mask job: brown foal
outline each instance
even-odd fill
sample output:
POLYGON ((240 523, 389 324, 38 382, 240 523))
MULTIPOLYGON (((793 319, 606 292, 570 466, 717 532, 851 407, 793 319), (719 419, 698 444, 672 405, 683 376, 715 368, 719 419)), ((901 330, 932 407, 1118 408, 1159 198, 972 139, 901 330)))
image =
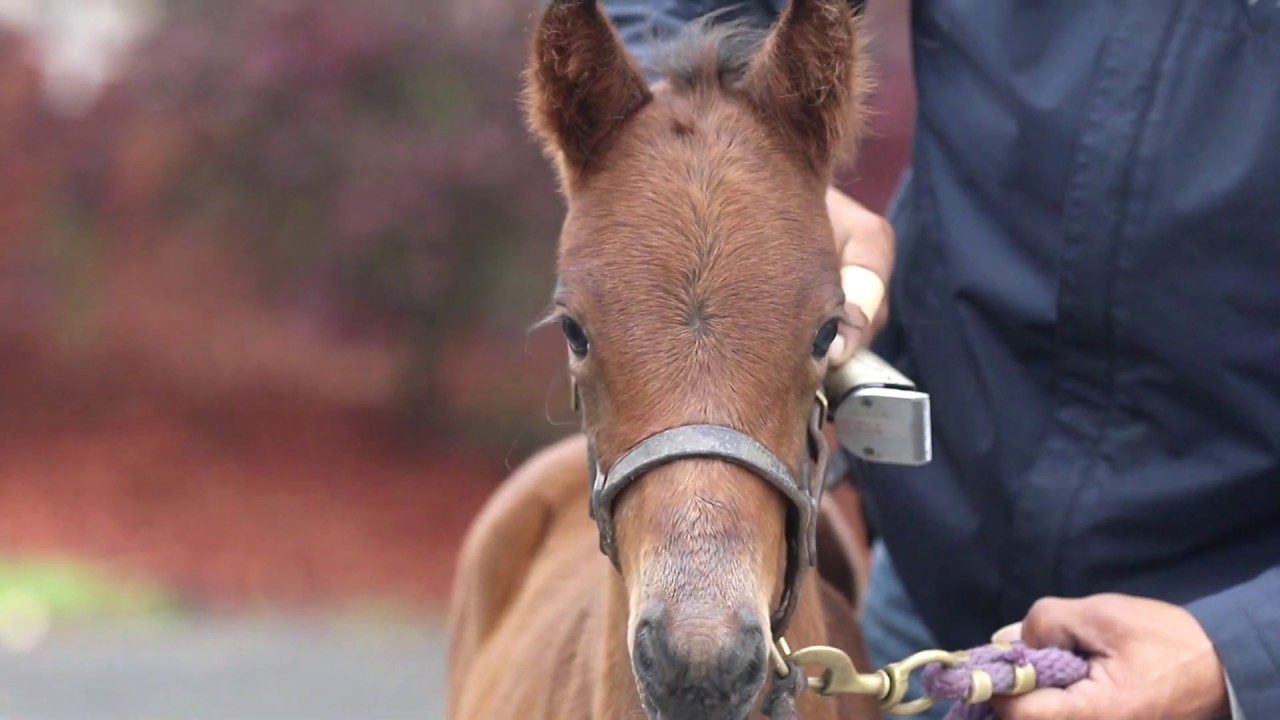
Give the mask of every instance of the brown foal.
MULTIPOLYGON (((556 163, 568 208, 561 236, 553 314, 567 336, 570 372, 580 395, 585 434, 547 449, 521 467, 488 504, 466 539, 452 606, 450 716, 467 720, 518 718, 742 719, 757 711, 769 665, 770 623, 786 584, 789 505, 778 489, 747 468, 718 459, 681 459, 655 467, 628 485, 612 503, 617 569, 599 551, 595 526, 587 516, 588 443, 600 468, 608 468, 638 442, 662 430, 694 423, 725 425, 761 443, 798 476, 810 461, 806 429, 843 302, 824 193, 836 158, 856 140, 865 75, 857 21, 845 0, 793 0, 769 34, 756 38, 733 27, 704 27, 673 48, 660 80, 650 86, 597 6, 589 0, 552 0, 537 26, 526 80, 529 121, 556 163)), ((866 667, 849 595, 811 572, 797 588, 798 602, 786 633, 793 643, 839 645, 866 667)), ((803 718, 871 718, 879 715, 869 698, 828 700, 807 692, 798 705, 803 718)), ((845 563, 848 547, 829 541, 843 532, 841 516, 825 508, 821 563, 845 563)))

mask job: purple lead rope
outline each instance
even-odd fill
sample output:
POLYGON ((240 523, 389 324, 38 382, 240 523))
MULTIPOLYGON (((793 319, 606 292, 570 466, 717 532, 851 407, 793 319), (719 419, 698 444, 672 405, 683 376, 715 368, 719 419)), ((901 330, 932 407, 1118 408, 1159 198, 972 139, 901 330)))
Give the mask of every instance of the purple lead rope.
POLYGON ((939 701, 956 701, 944 720, 993 720, 997 717, 988 703, 964 704, 963 700, 969 695, 972 685, 972 670, 982 670, 991 677, 994 694, 1008 693, 1014 686, 1014 667, 1031 664, 1036 670, 1036 688, 1056 687, 1063 688, 1082 680, 1088 675, 1088 663, 1080 656, 1066 650, 1055 648, 1029 648, 1019 642, 1008 646, 987 645, 970 650, 966 661, 954 667, 948 667, 940 663, 934 663, 924 667, 922 676, 925 692, 939 701))

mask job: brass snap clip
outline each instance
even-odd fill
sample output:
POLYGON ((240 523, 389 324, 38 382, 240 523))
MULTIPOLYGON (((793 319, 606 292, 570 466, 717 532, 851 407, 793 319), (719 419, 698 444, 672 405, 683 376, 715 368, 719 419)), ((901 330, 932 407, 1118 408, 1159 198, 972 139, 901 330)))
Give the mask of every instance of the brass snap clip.
MULTIPOLYGON (((906 699, 910 686, 911 675, 917 670, 937 661, 951 668, 962 664, 967 656, 962 652, 949 652, 935 649, 922 651, 900 661, 891 663, 880 670, 868 673, 858 672, 849 656, 840 649, 828 646, 811 646, 792 652, 783 637, 770 646, 770 656, 779 675, 784 678, 790 673, 788 662, 804 666, 819 666, 823 668, 821 675, 809 678, 809 688, 824 696, 843 694, 869 695, 877 699, 881 708, 890 714, 903 716, 923 713, 934 705, 934 698, 926 695, 910 700, 906 699)), ((985 694, 979 682, 975 686, 978 695, 985 694)))
POLYGON ((931 649, 916 653, 903 660, 888 664, 882 671, 889 677, 890 685, 889 693, 881 702, 881 708, 894 715, 913 715, 921 713, 931 708, 935 702, 934 698, 926 695, 909 701, 905 699, 909 690, 911 674, 927 665, 937 662, 949 667, 955 667, 963 663, 967 656, 962 652, 951 652, 935 649, 931 649))

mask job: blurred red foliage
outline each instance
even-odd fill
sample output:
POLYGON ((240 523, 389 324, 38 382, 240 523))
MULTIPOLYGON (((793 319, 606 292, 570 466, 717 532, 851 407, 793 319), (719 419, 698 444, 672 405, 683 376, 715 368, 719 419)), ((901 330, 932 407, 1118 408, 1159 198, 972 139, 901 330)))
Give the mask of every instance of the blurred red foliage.
POLYGON ((359 602, 410 604, 418 610, 442 610, 453 568, 457 544, 471 517, 500 478, 501 457, 486 462, 466 453, 414 448, 389 440, 384 417, 277 390, 225 398, 220 404, 185 403, 138 382, 118 382, 109 388, 47 367, 39 357, 7 347, 0 354, 0 374, 24 381, 2 383, 6 402, 0 413, 0 546, 6 554, 69 554, 106 563, 113 571, 161 582, 195 608, 233 610, 257 606, 324 607, 359 602))
POLYGON ((31 43, 15 33, 0 33, 0 146, 7 163, 0 180, 0 546, 7 552, 72 552, 168 582, 201 603, 236 606, 259 599, 308 603, 374 596, 438 602, 446 591, 458 540, 476 508, 497 482, 520 427, 546 427, 540 408, 553 363, 523 375, 510 369, 526 353, 524 327, 539 314, 550 282, 551 231, 560 207, 538 148, 526 142, 515 101, 521 47, 491 38, 459 39, 415 2, 387 2, 350 13, 345 4, 244 2, 179 4, 137 48, 130 70, 83 116, 63 119, 46 109, 31 43))
POLYGON ((502 350, 519 352, 523 328, 536 317, 549 290, 553 231, 560 207, 544 162, 523 131, 516 102, 522 47, 515 22, 461 37, 443 15, 418 0, 379 0, 358 4, 293 0, 227 0, 171 3, 161 21, 135 49, 125 77, 85 123, 72 203, 97 225, 89 230, 108 244, 208 244, 241 262, 265 302, 289 306, 327 333, 358 340, 378 339, 395 344, 404 355, 397 367, 393 399, 430 430, 456 429, 459 423, 483 433, 495 418, 478 403, 451 403, 453 385, 441 370, 447 349, 509 336, 502 350))
MULTIPOLYGON (((6 551, 72 551, 168 581, 203 602, 230 606, 261 599, 310 602, 379 594, 419 601, 443 597, 462 530, 511 462, 575 425, 560 384, 563 348, 554 334, 526 336, 552 288, 552 252, 561 207, 549 168, 523 130, 516 101, 528 14, 492 0, 372 0, 360 4, 320 0, 171 0, 119 79, 84 116, 64 118, 47 111, 29 43, 17 34, 0 32, 0 389, 0 544, 6 551)), ((846 185, 873 208, 882 208, 907 155, 911 104, 902 4, 872 3, 882 75, 875 129, 846 185)))

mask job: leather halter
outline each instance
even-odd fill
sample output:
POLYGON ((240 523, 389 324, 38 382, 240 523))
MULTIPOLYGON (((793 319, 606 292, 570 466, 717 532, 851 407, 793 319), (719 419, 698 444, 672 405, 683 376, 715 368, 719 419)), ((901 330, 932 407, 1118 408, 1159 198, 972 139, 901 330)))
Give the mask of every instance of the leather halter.
MULTIPOLYGON (((795 610, 804 573, 816 564, 816 539, 818 508, 825 487, 828 450, 822 427, 827 411, 826 398, 819 394, 806 429, 810 463, 803 463, 799 477, 795 476, 785 463, 759 441, 730 427, 710 424, 690 424, 662 430, 642 440, 625 452, 602 474, 598 465, 593 440, 588 446, 591 490, 590 513, 598 525, 601 551, 620 569, 615 540, 612 503, 621 491, 653 469, 682 459, 705 458, 722 460, 744 467, 767 481, 790 501, 787 522, 787 566, 781 602, 771 617, 771 629, 776 637, 784 632, 795 610)), ((574 408, 579 408, 574 387, 574 408)))

